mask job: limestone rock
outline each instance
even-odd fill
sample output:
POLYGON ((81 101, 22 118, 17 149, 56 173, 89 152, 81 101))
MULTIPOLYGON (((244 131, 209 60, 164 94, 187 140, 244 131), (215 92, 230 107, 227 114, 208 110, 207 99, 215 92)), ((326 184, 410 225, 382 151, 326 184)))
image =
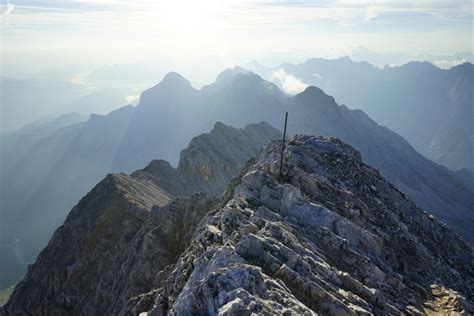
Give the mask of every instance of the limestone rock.
MULTIPOLYGON (((302 135, 290 139, 284 154, 283 180, 278 181, 281 141, 271 142, 253 159, 248 162, 238 176, 230 182, 224 194, 219 199, 208 199, 203 194, 189 195, 164 203, 161 194, 172 190, 157 186, 158 181, 147 175, 154 167, 127 180, 125 175, 110 176, 95 188, 71 213, 63 227, 59 229, 6 306, 5 313, 61 314, 176 315, 318 315, 396 315, 474 313, 474 250, 454 233, 420 208, 381 176, 378 171, 363 163, 359 152, 337 139, 302 135)), ((161 168, 170 174, 174 172, 165 163, 161 168)))
POLYGON ((218 123, 212 132, 195 137, 181 156, 182 162, 177 170, 164 160, 153 160, 145 169, 134 172, 131 176, 124 174, 110 174, 102 181, 73 208, 63 225, 58 228, 48 245, 41 253, 24 278, 18 285, 4 311, 8 314, 32 314, 36 315, 65 314, 116 314, 121 312, 129 299, 152 290, 157 274, 169 265, 173 264, 188 245, 194 231, 206 213, 212 210, 217 201, 213 196, 219 195, 245 162, 257 154, 263 144, 281 134, 266 123, 253 124, 243 129, 238 129, 218 123), (212 174, 208 179, 202 169, 202 165, 208 166, 212 174), (226 147, 240 149, 227 151, 222 149, 226 147))
POLYGON ((282 183, 277 182, 280 146, 278 142, 271 143, 229 188, 226 194, 229 198, 221 209, 208 215, 191 242, 163 283, 149 295, 155 298, 136 311, 153 315, 249 315, 253 313, 268 314, 381 315, 429 313, 473 312, 474 268, 473 250, 454 233, 427 214, 380 176, 377 171, 361 162, 360 154, 351 147, 333 138, 297 136, 290 141, 285 153, 284 179, 282 183), (218 231, 219 238, 211 238, 218 231))

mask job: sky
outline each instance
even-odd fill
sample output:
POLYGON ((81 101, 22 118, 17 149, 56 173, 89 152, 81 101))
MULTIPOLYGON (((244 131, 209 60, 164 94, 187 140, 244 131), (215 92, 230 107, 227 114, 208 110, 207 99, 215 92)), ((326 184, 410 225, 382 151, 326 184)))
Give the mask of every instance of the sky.
POLYGON ((177 70, 187 75, 198 84, 208 81, 223 68, 255 60, 270 67, 283 62, 300 62, 312 57, 335 57, 350 55, 360 59, 372 59, 380 65, 398 63, 421 56, 446 67, 463 61, 464 55, 474 53, 473 28, 473 0, 454 0, 436 1, 418 0, 376 1, 354 0, 293 1, 263 0, 259 1, 193 0, 1 0, 1 71, 3 76, 20 77, 35 77, 50 76, 79 82, 98 69, 120 65, 136 65, 145 71, 156 68, 162 71, 177 70))

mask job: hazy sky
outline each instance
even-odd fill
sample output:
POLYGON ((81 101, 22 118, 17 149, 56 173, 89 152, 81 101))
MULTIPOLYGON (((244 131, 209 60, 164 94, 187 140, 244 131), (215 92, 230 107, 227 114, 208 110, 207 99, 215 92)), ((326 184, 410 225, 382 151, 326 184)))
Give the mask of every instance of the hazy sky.
POLYGON ((101 65, 144 63, 154 63, 178 70, 199 73, 210 67, 217 69, 254 59, 270 65, 286 61, 299 61, 311 57, 333 57, 349 54, 356 49, 375 52, 383 56, 413 56, 425 53, 440 54, 450 54, 458 52, 473 52, 473 0, 418 1, 414 0, 380 1, 350 0, 320 1, 291 1, 159 0, 8 0, 0 0, 2 13, 2 27, 1 42, 3 74, 13 76, 32 76, 47 73, 68 77, 78 76, 101 65))

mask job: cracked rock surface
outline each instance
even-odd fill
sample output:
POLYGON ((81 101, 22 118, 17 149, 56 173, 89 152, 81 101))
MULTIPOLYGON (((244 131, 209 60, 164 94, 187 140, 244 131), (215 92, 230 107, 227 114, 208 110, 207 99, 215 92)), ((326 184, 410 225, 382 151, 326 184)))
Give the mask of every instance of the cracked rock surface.
MULTIPOLYGON (((115 189, 84 198, 82 208, 116 210, 112 206, 126 199, 119 216, 100 215, 105 219, 111 218, 102 229, 97 226, 87 235, 94 237, 94 230, 103 229, 93 251, 84 250, 83 254, 99 260, 83 270, 80 262, 71 260, 63 253, 55 250, 72 243, 72 234, 83 234, 73 229, 87 229, 89 222, 69 223, 71 230, 66 235, 61 227, 4 309, 6 313, 61 314, 178 315, 394 315, 449 315, 474 313, 474 250, 433 216, 429 215, 387 181, 374 169, 362 162, 359 152, 335 138, 298 135, 290 140, 284 154, 283 177, 278 181, 281 141, 270 142, 255 159, 249 161, 219 199, 210 199, 201 194, 193 194, 163 202, 159 197, 165 185, 141 174, 135 185, 120 181, 121 194, 115 195, 115 189), (140 186, 144 179, 155 186, 140 186), (129 237, 127 227, 135 227, 129 237), (76 287, 77 281, 82 286, 80 292, 76 287)), ((70 256, 91 246, 89 237, 79 248, 71 247, 70 256)), ((113 176, 109 181, 119 184, 120 176, 113 176)))
POLYGON ((123 309, 130 298, 153 289, 153 283, 158 273, 174 262, 186 248, 196 228, 209 210, 219 201, 213 197, 225 190, 227 183, 234 177, 249 158, 254 157, 265 143, 280 136, 279 132, 264 122, 237 129, 218 122, 211 132, 194 138, 181 155, 181 162, 177 170, 164 160, 154 160, 147 167, 132 174, 111 174, 94 187, 71 211, 63 225, 58 228, 47 246, 39 255, 34 265, 30 266, 25 277, 17 286, 11 298, 0 314, 19 315, 113 315, 126 313, 123 309), (221 150, 227 146, 240 149, 236 155, 236 150, 221 150))
POLYGON ((146 312, 150 315, 246 315, 252 314, 323 315, 376 315, 473 313, 474 273, 473 250, 455 234, 423 211, 379 175, 377 171, 361 162, 360 154, 351 147, 333 138, 297 136, 290 140, 285 153, 285 164, 282 184, 277 181, 281 143, 272 142, 224 193, 225 204, 208 214, 196 231, 190 245, 177 261, 159 276, 153 290, 130 301, 128 309, 132 313, 146 312))

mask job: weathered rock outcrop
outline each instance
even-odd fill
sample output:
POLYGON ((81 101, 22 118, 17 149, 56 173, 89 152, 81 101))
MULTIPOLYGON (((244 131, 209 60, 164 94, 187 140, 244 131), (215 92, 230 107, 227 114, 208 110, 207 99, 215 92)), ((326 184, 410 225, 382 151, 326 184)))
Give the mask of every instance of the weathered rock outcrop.
POLYGON ((188 231, 192 232, 207 208, 212 208, 213 202, 202 195, 196 195, 184 200, 175 200, 163 207, 158 206, 168 199, 162 199, 162 192, 146 185, 137 184, 122 175, 110 175, 104 180, 72 210, 64 225, 57 230, 48 246, 39 256, 36 262, 28 271, 24 279, 17 287, 13 295, 11 307, 6 309, 8 314, 56 315, 79 314, 85 315, 100 314, 115 314, 120 311, 119 307, 132 296, 140 294, 145 289, 149 290, 155 275, 167 265, 173 262, 185 248, 185 244, 191 237, 188 231))
POLYGON ((256 155, 267 142, 280 138, 282 134, 266 122, 261 122, 257 124, 250 124, 242 129, 237 129, 219 122, 217 122, 211 132, 193 138, 188 146, 180 153, 180 161, 176 170, 165 160, 153 160, 145 169, 133 172, 132 177, 154 185, 166 191, 167 196, 174 197, 188 196, 197 192, 205 192, 211 196, 218 196, 225 190, 228 183, 241 169, 248 160, 256 155))
POLYGON ((11 315, 22 314, 47 315, 66 314, 118 314, 130 298, 151 290, 156 275, 168 265, 174 263, 187 246, 197 226, 207 212, 213 208, 218 200, 211 197, 222 193, 226 186, 248 159, 255 156, 265 143, 281 134, 266 123, 253 124, 239 130, 218 122, 211 132, 194 138, 187 149, 181 155, 182 162, 177 170, 164 160, 152 161, 147 167, 130 175, 124 174, 111 174, 104 179, 73 208, 63 225, 58 228, 48 245, 37 258, 36 263, 29 268, 27 274, 16 288, 9 303, 5 307, 4 312, 11 315), (230 150, 225 150, 226 146, 240 149, 240 153, 230 150))
POLYGON ((358 151, 334 138, 295 136, 289 142, 285 152, 283 178, 278 181, 281 142, 276 141, 267 145, 255 159, 249 161, 220 198, 210 200, 199 194, 169 202, 164 207, 154 206, 162 204, 163 189, 151 180, 145 180, 145 172, 134 173, 130 184, 122 179, 123 175, 109 176, 90 193, 72 212, 15 291, 5 309, 6 313, 71 314, 227 315, 274 314, 303 315, 374 315, 474 313, 474 250, 433 216, 429 215, 362 161, 358 151), (141 188, 143 181, 156 184, 141 188))
POLYGON ((273 140, 281 138, 280 132, 265 122, 257 124, 251 124, 247 126, 242 130, 231 128, 221 123, 216 123, 213 130, 209 133, 193 139, 188 147, 181 152, 179 165, 177 169, 182 179, 187 179, 187 184, 194 188, 192 191, 204 190, 211 194, 219 194, 223 192, 230 179, 229 175, 233 176, 237 175, 245 163, 249 158, 254 157, 269 140, 273 140))
POLYGON ((285 170, 282 183, 277 182, 280 144, 276 142, 269 145, 229 188, 224 197, 226 201, 221 208, 209 213, 197 230, 190 244, 175 265, 160 273, 155 281, 154 290, 130 301, 128 307, 131 313, 147 312, 151 315, 249 315, 253 313, 271 314, 380 315, 446 313, 463 311, 468 314, 473 312, 474 268, 473 250, 455 234, 422 210, 380 176, 376 170, 362 163, 359 153, 349 146, 333 138, 298 136, 291 140, 285 154, 285 170))

